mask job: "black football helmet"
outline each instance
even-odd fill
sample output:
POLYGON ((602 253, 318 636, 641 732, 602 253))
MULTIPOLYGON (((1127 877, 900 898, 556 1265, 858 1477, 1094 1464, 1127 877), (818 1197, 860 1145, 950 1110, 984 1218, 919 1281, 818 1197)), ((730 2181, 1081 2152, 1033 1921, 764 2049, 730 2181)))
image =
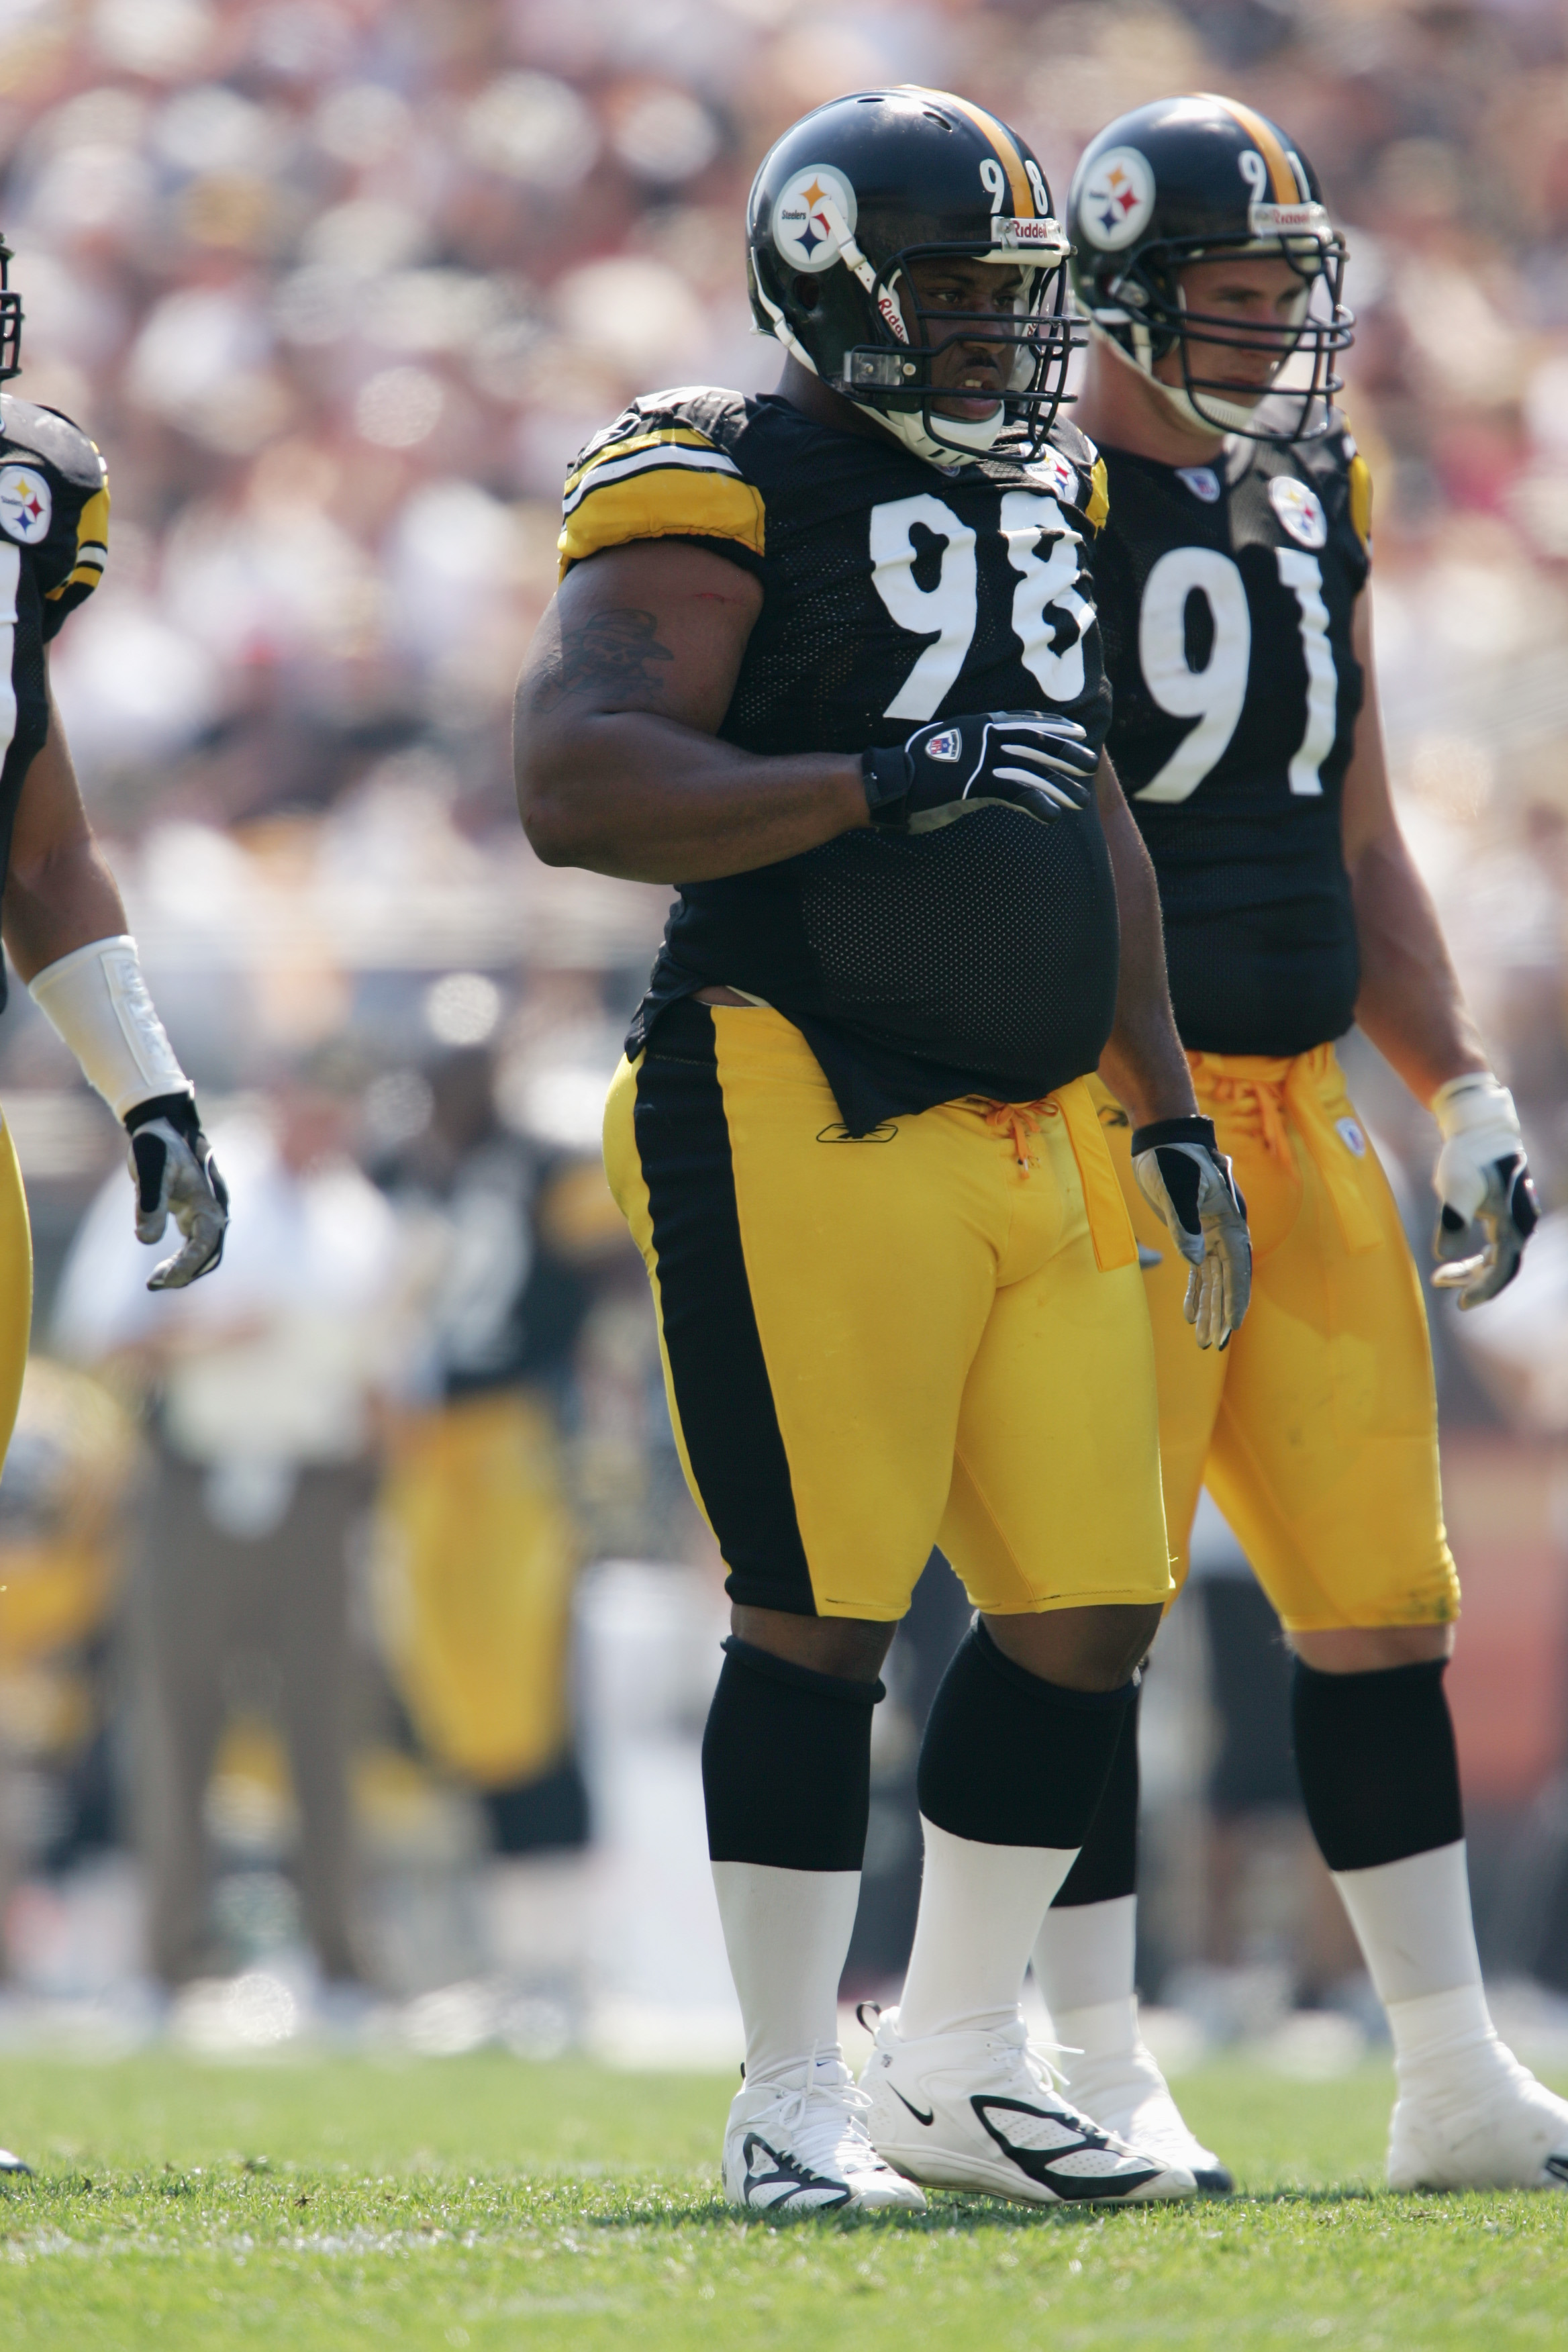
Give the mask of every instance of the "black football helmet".
POLYGON ((1332 362, 1352 341, 1354 319, 1341 299, 1347 247, 1332 228, 1313 171, 1274 124, 1239 102, 1203 93, 1156 101, 1119 117, 1093 140, 1079 162, 1068 197, 1068 222, 1074 240, 1073 283, 1079 307, 1117 352, 1152 379, 1190 422, 1226 434, 1275 444, 1316 438, 1330 428, 1331 396, 1342 387, 1332 362), (1186 307, 1179 275, 1184 265, 1225 255, 1284 258, 1298 274, 1301 289, 1292 320, 1275 328, 1198 312, 1186 307), (1236 385, 1193 373, 1193 342, 1268 353, 1277 364, 1262 399, 1237 398, 1236 385), (1182 353, 1182 384, 1166 384, 1152 376, 1153 364, 1174 349, 1182 353))
POLYGON ((948 467, 992 455, 1026 464, 1038 453, 1061 400, 1073 334, 1067 301, 1068 238, 1053 215, 1046 176, 1025 142, 984 109, 947 93, 905 87, 841 97, 807 114, 775 143, 759 168, 748 202, 749 288, 755 323, 834 390, 858 404, 917 456, 948 467), (1005 390, 990 416, 964 420, 937 414, 931 362, 956 332, 966 341, 1005 346, 1005 390), (1021 289, 1010 309, 961 313, 921 306, 908 265, 945 256, 976 258, 1021 274, 1021 289))
POLYGON ((0 236, 0 382, 13 378, 21 372, 20 347, 23 310, 20 294, 8 287, 8 268, 13 256, 12 250, 0 236))

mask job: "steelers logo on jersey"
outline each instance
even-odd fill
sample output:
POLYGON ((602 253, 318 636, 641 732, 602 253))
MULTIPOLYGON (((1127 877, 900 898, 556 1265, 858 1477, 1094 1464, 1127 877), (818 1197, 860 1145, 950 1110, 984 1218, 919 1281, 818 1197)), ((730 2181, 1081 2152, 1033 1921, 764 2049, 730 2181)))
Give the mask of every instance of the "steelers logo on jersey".
POLYGON ((838 257, 838 238, 823 206, 830 199, 851 234, 856 226, 858 209, 854 189, 846 176, 835 168, 824 165, 797 172, 782 190, 773 214, 772 231, 774 244, 786 263, 794 269, 814 275, 827 269, 838 257))
POLYGON ((1079 489, 1075 470, 1064 456, 1055 449, 1047 449, 1029 469, 1026 478, 1031 483, 1046 488, 1059 499, 1077 504, 1079 489))
POLYGON ((1294 476, 1279 475, 1268 483, 1269 501, 1281 526, 1301 547, 1317 551, 1325 546, 1328 534, 1327 520, 1321 504, 1312 489, 1294 476))
POLYGON ((12 540, 30 546, 40 542, 47 536, 52 517, 52 501, 48 483, 41 472, 28 466, 10 463, 0 468, 0 529, 12 540))
POLYGON ((1131 147, 1117 147, 1101 155, 1079 201, 1079 216, 1086 233, 1102 248, 1116 249, 1131 244, 1143 231, 1156 202, 1153 169, 1141 151, 1131 147))

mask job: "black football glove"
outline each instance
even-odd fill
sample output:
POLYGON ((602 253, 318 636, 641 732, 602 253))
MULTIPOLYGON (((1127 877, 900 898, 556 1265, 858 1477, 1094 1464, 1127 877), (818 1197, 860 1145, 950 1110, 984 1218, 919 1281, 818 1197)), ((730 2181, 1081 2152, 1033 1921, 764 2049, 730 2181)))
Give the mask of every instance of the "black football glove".
POLYGON ((1432 1181, 1441 1206, 1434 1239, 1435 1286, 1458 1290, 1462 1310, 1485 1303, 1508 1286, 1517 1274, 1525 1245, 1540 1217, 1512 1096, 1490 1073, 1468 1073, 1440 1087, 1430 1107, 1444 1139, 1432 1181))
POLYGON ((228 1218, 228 1194, 200 1125, 194 1097, 179 1094, 153 1098, 134 1107, 123 1118, 131 1139, 131 1166, 137 1191, 137 1239, 149 1245, 162 1239, 171 1214, 184 1240, 180 1251, 156 1266, 146 1286, 152 1291, 184 1287, 219 1265, 228 1218))
POLYGON ((1216 1344, 1222 1351, 1246 1315, 1250 1295, 1251 1253, 1245 1202, 1236 1185, 1229 1160, 1218 1151, 1213 1121, 1200 1116, 1161 1120, 1134 1130, 1131 1140, 1133 1165, 1140 1187, 1162 1217, 1191 1268, 1184 1310, 1202 1349, 1216 1344))
POLYGON ((1008 804, 1044 824, 1079 813, 1089 803, 1100 755, 1075 721, 1026 710, 966 716, 922 727, 900 746, 869 749, 862 757, 866 798, 875 827, 918 834, 944 825, 981 806, 1008 804))

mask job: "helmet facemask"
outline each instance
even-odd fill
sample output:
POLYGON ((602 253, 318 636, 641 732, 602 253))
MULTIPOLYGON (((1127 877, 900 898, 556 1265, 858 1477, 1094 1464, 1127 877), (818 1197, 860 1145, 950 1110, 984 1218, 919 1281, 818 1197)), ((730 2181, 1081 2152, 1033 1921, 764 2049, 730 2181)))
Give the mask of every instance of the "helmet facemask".
POLYGON ((13 253, 0 237, 0 382, 16 377, 21 371, 20 344, 23 312, 20 294, 8 287, 8 270, 13 253))
POLYGON ((1310 227, 1248 236, 1171 239, 1146 247, 1124 274, 1100 280, 1104 299, 1094 305, 1095 323, 1117 354, 1137 367, 1189 425, 1221 435, 1280 446, 1318 438, 1332 427, 1331 398, 1342 386, 1332 362, 1353 341, 1354 317, 1342 300, 1346 246, 1331 229, 1320 205, 1277 208, 1312 216, 1310 227), (1191 309, 1180 276, 1185 266, 1227 258, 1284 260, 1295 273, 1300 289, 1290 317, 1276 326, 1191 309), (1223 378, 1194 370, 1194 345, 1264 354, 1274 362, 1253 394, 1223 378), (1181 381, 1173 384, 1154 373, 1155 363, 1173 349, 1181 354, 1181 381))
POLYGON ((1037 458, 1063 399, 1068 361, 1082 334, 1068 310, 1068 239, 1053 218, 994 217, 988 237, 931 237, 909 243, 878 259, 863 248, 877 243, 867 221, 858 223, 861 243, 830 196, 820 207, 834 234, 833 262, 795 280, 797 301, 806 312, 795 329, 753 274, 753 293, 776 336, 820 379, 868 413, 915 456, 946 467, 996 455, 1026 466, 1037 458), (915 272, 947 260, 1013 272, 1019 290, 983 310, 967 310, 921 299, 915 272), (964 397, 946 377, 943 357, 954 345, 968 346, 974 373, 994 374, 996 397, 988 403, 979 387, 970 397, 979 413, 970 416, 944 414, 941 405, 964 397), (807 339, 842 353, 837 369, 829 369, 808 347, 807 339), (826 331, 820 339, 809 331, 818 310, 826 331))

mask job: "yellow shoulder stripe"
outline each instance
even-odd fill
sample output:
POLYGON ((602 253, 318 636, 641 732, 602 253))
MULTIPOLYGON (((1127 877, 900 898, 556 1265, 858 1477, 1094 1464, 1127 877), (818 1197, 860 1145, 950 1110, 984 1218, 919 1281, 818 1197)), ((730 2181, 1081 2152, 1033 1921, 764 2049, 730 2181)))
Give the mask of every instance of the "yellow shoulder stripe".
POLYGON ((1370 551, 1371 542, 1373 499, 1373 478, 1364 458, 1359 453, 1352 458, 1348 473, 1350 512, 1352 525, 1363 546, 1370 551))
POLYGON ((716 446, 694 428, 674 426, 657 429, 639 436, 609 443, 595 450, 568 476, 564 487, 568 496, 595 467, 664 445, 710 450, 716 446))
POLYGON ((46 593, 46 601, 59 601, 69 588, 79 587, 90 591, 100 582, 106 560, 110 507, 110 497, 107 482, 82 507, 77 522, 77 560, 72 571, 64 581, 46 593))
POLYGON ((1250 136, 1268 163, 1276 203, 1292 205, 1306 200, 1309 191, 1304 187, 1298 189, 1296 176, 1276 131, 1267 120, 1243 103, 1214 93, 1202 93, 1226 110, 1250 136))
POLYGON ((679 466, 638 472, 595 488, 590 487, 568 517, 558 541, 561 577, 573 563, 611 546, 665 537, 710 537, 734 541, 759 558, 764 553, 765 511, 761 492, 733 474, 699 472, 679 466))
POLYGON ((1098 531, 1103 527, 1109 513, 1109 495, 1107 471, 1104 457, 1099 457, 1095 459, 1090 477, 1090 495, 1086 510, 1086 519, 1091 530, 1098 531))

